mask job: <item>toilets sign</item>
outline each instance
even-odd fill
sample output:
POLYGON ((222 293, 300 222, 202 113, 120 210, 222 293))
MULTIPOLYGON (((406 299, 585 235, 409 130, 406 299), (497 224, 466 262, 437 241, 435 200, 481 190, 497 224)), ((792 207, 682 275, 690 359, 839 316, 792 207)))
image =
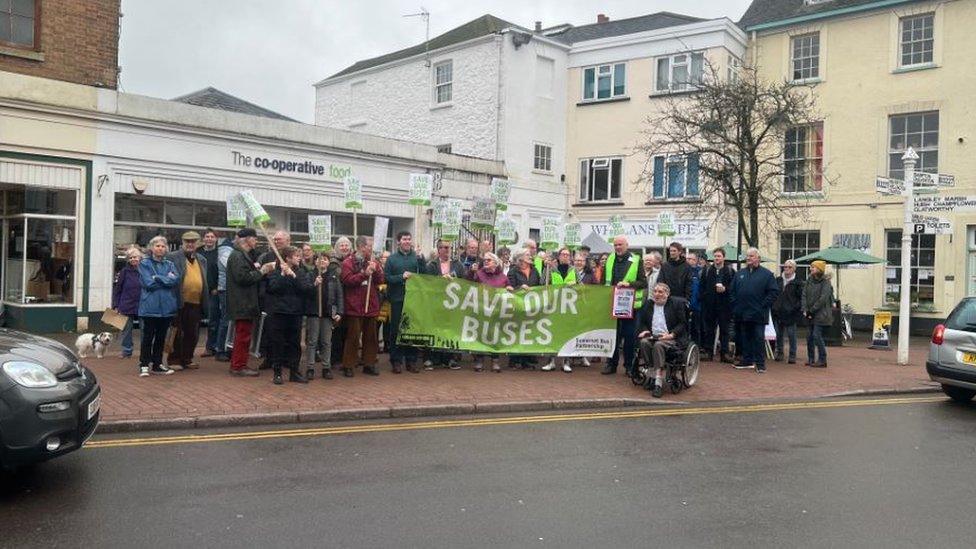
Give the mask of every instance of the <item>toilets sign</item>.
POLYGON ((318 163, 311 160, 290 160, 282 158, 276 158, 271 156, 246 154, 238 151, 231 151, 233 166, 275 173, 282 175, 303 175, 323 177, 330 180, 341 181, 352 175, 352 168, 348 166, 318 163))

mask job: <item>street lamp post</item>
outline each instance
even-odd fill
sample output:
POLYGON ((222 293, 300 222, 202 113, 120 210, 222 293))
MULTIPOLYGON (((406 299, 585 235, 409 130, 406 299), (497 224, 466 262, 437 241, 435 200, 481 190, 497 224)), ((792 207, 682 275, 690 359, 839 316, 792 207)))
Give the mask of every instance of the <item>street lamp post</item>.
POLYGON ((911 304, 910 294, 911 276, 911 257, 912 239, 914 228, 912 213, 914 204, 914 176, 916 164, 920 157, 910 146, 902 158, 904 166, 904 182, 905 192, 903 232, 901 242, 901 271, 898 344, 897 358, 899 365, 907 365, 909 361, 910 308, 911 304))

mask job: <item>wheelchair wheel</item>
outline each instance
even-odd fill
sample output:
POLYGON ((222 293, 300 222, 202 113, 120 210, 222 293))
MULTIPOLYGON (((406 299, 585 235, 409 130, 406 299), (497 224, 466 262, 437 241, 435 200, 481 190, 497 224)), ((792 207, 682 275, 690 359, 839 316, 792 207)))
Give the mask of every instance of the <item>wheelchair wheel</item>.
POLYGON ((669 387, 672 394, 679 394, 683 388, 683 382, 678 371, 681 367, 676 365, 669 369, 666 382, 669 387))
POLYGON ((682 383, 686 389, 692 387, 698 380, 700 369, 700 351, 695 343, 690 344, 685 357, 685 362, 681 371, 682 383))
POLYGON ((640 365, 636 365, 634 369, 634 375, 631 376, 631 380, 634 385, 643 386, 647 380, 647 370, 644 366, 640 365))

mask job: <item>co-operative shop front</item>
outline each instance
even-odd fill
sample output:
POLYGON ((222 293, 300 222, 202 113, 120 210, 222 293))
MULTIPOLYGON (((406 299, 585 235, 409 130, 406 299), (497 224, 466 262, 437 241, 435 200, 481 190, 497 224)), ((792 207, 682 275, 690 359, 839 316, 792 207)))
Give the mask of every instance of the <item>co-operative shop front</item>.
POLYGON ((232 234, 226 219, 226 198, 240 191, 249 189, 270 215, 269 231, 285 229, 296 243, 308 240, 308 215, 331 214, 333 237, 373 234, 375 216, 390 218, 386 239, 399 230, 413 228, 416 209, 407 204, 406 193, 410 173, 434 170, 433 166, 351 156, 292 144, 251 141, 217 135, 201 136, 194 132, 148 130, 135 134, 115 127, 103 129, 104 150, 114 154, 99 154, 94 161, 97 190, 93 199, 91 229, 94 245, 92 251, 91 310, 95 313, 110 305, 112 276, 122 265, 126 249, 134 244, 143 248, 154 235, 165 234, 174 250, 183 231, 212 228, 223 234, 232 234), (364 183, 364 204, 354 220, 353 212, 345 209, 342 180, 352 175, 364 183))

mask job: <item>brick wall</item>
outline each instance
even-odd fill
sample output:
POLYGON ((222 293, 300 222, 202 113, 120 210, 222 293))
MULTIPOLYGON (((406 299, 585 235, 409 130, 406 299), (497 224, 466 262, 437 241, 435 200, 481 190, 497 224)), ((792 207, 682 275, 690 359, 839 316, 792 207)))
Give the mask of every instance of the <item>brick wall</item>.
POLYGON ((95 85, 115 89, 117 85, 118 43, 120 0, 34 0, 41 4, 40 52, 44 60, 31 59, 3 53, 13 48, 0 49, 0 70, 88 85, 95 85))

